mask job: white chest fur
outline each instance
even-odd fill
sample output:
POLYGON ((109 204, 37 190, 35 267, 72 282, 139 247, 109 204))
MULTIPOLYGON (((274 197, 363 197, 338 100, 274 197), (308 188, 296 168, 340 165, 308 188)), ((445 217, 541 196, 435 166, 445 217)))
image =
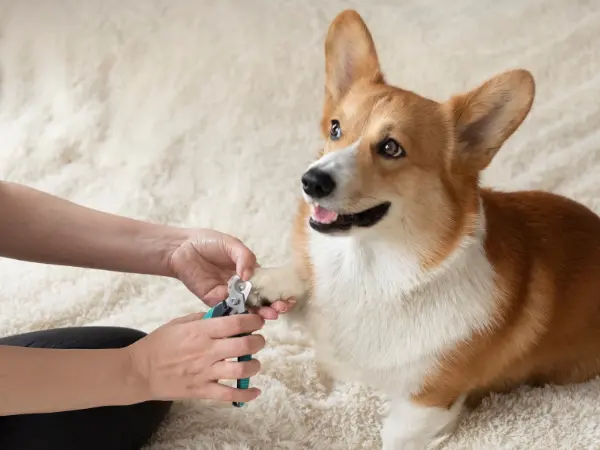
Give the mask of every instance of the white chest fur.
POLYGON ((441 354, 459 341, 469 337, 473 331, 489 326, 494 309, 494 293, 493 270, 482 248, 482 236, 465 240, 460 248, 440 267, 432 271, 423 271, 415 257, 386 240, 369 237, 337 237, 323 235, 310 230, 310 254, 314 270, 314 291, 305 310, 306 325, 313 335, 318 358, 334 377, 353 378, 390 394, 403 395, 418 391, 424 376, 441 354))

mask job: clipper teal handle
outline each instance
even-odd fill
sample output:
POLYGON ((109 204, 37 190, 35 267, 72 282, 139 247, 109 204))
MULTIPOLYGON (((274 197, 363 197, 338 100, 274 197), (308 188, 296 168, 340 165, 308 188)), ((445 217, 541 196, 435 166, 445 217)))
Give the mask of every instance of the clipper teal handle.
MULTIPOLYGON (((244 378, 242 379, 238 379, 237 382, 237 388, 240 389, 247 389, 249 388, 250 380, 249 378, 244 378)), ((245 355, 238 358, 238 362, 246 362, 251 360, 253 356, 249 355, 245 355)), ((240 402, 233 402, 233 406, 238 407, 242 407, 246 403, 240 402)))
MULTIPOLYGON (((213 307, 204 315, 202 319, 207 319, 226 316, 229 311, 227 306, 225 302, 221 302, 213 307)), ((250 384, 249 378, 242 379, 237 379, 237 389, 248 389, 250 384)), ((238 362, 244 362, 252 360, 252 355, 245 355, 237 358, 238 362)), ((241 407, 246 404, 242 402, 232 402, 233 407, 241 407)), ((244 334, 233 337, 240 337, 245 336, 248 334, 244 334)))
POLYGON ((215 317, 221 317, 226 315, 227 309, 227 305, 223 303, 225 302, 220 302, 209 310, 205 314, 202 319, 207 319, 215 317))

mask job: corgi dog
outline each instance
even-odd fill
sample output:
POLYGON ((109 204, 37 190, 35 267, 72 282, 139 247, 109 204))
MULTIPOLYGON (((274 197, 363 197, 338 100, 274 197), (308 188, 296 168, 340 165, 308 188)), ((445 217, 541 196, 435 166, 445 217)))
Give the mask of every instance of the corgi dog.
POLYGON ((258 268, 252 279, 254 306, 294 297, 297 301, 288 318, 303 325, 313 340, 318 370, 334 380, 364 383, 389 397, 390 409, 380 432, 384 450, 435 448, 453 432, 462 413, 489 392, 505 392, 517 386, 583 382, 600 374, 600 218, 583 204, 546 192, 498 192, 480 187, 480 173, 528 115, 534 99, 535 83, 527 70, 512 70, 495 76, 469 92, 456 95, 441 103, 386 83, 371 34, 358 12, 347 10, 338 15, 330 25, 325 42, 325 94, 321 125, 324 149, 301 177, 302 197, 293 230, 292 260, 287 266, 258 268))

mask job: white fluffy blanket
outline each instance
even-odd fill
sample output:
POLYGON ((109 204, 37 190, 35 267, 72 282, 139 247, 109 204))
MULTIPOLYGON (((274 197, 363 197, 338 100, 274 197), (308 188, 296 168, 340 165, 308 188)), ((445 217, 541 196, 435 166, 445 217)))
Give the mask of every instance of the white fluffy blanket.
MULTIPOLYGON (((159 222, 209 227, 236 234, 255 250, 263 266, 285 261, 291 221, 299 191, 299 176, 319 146, 318 124, 323 90, 323 39, 330 20, 345 7, 357 8, 372 30, 387 77, 394 83, 439 100, 471 87, 500 71, 520 66, 531 70, 537 79, 537 99, 529 118, 500 153, 485 177, 486 184, 505 189, 543 188, 571 196, 600 212, 600 2, 596 0, 454 0, 275 1, 91 0, 0 0, 0 178, 21 182, 102 210, 159 222)), ((264 330, 269 345, 259 356, 265 369, 252 380, 265 393, 243 410, 196 401, 177 404, 150 448, 154 450, 199 449, 377 449, 383 402, 377 394, 352 384, 338 384, 332 394, 325 396, 315 378, 312 351, 305 335, 274 322, 264 330)), ((0 261, 0 333, 6 334, 67 325, 113 324, 150 330, 172 318, 202 309, 201 303, 176 282, 163 279, 4 261, 0 261)), ((445 449, 600 449, 600 382, 576 386, 528 390, 491 398, 464 421, 445 449)))

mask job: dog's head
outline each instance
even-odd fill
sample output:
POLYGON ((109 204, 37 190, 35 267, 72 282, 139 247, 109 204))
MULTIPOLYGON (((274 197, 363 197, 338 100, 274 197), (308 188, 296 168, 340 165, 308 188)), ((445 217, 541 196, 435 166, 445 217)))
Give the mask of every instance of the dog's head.
POLYGON ((387 84, 381 71, 376 50, 370 32, 359 15, 353 11, 345 11, 336 17, 329 29, 325 44, 326 74, 325 98, 321 128, 326 142, 320 158, 309 167, 302 177, 302 186, 306 202, 313 204, 310 226, 321 233, 341 234, 382 229, 383 224, 398 228, 400 220, 405 228, 426 229, 436 223, 453 226, 478 209, 477 185, 480 171, 488 165, 504 141, 517 129, 528 113, 534 97, 533 77, 525 70, 515 70, 501 74, 469 92, 454 96, 444 103, 439 103, 416 94, 387 84))

